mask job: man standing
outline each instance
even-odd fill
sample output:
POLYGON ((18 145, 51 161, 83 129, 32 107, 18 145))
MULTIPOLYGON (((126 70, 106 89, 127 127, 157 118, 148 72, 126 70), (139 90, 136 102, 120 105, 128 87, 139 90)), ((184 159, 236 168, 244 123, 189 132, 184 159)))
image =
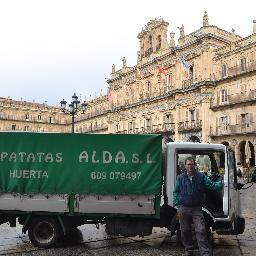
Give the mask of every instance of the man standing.
POLYGON ((210 256, 210 252, 205 225, 205 221, 203 216, 202 205, 204 201, 206 189, 215 190, 221 190, 222 186, 222 181, 213 182, 204 174, 196 171, 195 167, 195 163, 193 158, 190 157, 185 160, 185 165, 186 171, 178 176, 176 182, 174 192, 173 191, 174 205, 178 208, 177 213, 179 220, 181 232, 181 236, 182 242, 185 248, 185 252, 184 256, 193 256, 193 250, 192 231, 191 224, 194 223, 195 233, 201 256, 210 256))

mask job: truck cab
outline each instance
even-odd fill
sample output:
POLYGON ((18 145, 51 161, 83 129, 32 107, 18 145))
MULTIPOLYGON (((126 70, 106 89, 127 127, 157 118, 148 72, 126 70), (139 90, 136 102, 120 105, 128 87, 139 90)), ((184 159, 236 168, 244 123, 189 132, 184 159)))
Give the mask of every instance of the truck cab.
POLYGON ((240 199, 239 189, 243 186, 237 182, 237 177, 234 152, 229 148, 221 144, 186 143, 176 143, 172 142, 167 144, 166 155, 167 153, 166 162, 165 175, 166 185, 166 204, 172 208, 175 208, 173 204, 173 191, 177 175, 185 171, 184 166, 184 162, 187 157, 193 157, 196 163, 196 169, 209 177, 212 181, 222 180, 223 184, 223 189, 220 191, 206 191, 205 202, 203 206, 203 211, 207 226, 219 234, 239 234, 243 233, 245 226, 245 221, 241 214, 240 199))

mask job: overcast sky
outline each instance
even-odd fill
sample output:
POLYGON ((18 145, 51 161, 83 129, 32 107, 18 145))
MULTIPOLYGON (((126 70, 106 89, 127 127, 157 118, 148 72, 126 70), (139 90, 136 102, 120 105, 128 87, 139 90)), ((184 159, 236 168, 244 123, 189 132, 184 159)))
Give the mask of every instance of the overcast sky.
POLYGON ((176 32, 175 39, 179 35, 177 27, 184 25, 186 34, 193 32, 202 26, 202 18, 205 10, 207 10, 210 24, 218 26, 228 31, 234 28, 236 33, 244 37, 252 34, 253 21, 256 17, 256 0, 245 0, 240 2, 223 0, 207 1, 191 0, 187 1, 167 0, 134 0, 72 0, 68 1, 62 0, 0 0, 0 97, 10 97, 17 100, 35 101, 39 103, 46 102, 50 105, 56 106, 64 97, 69 102, 74 91, 81 99, 98 96, 101 91, 106 95, 107 87, 106 79, 110 76, 112 63, 119 69, 122 65, 122 57, 126 57, 128 66, 136 65, 137 52, 139 48, 139 41, 137 35, 150 19, 162 17, 169 23, 168 34, 172 31, 176 32))

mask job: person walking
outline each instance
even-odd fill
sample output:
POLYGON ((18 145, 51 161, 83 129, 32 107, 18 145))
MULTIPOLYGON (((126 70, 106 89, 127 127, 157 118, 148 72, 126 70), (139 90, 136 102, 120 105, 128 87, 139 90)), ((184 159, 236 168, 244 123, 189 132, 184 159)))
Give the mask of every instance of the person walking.
POLYGON ((196 171, 194 159, 190 157, 185 160, 185 167, 186 169, 184 173, 180 174, 177 178, 174 190, 173 192, 174 204, 178 209, 177 212, 177 216, 179 220, 181 232, 181 239, 184 246, 185 250, 184 256, 192 256, 194 248, 192 238, 192 229, 191 225, 194 224, 195 233, 199 249, 201 256, 210 256, 210 249, 207 237, 207 234, 205 225, 205 221, 203 216, 202 205, 204 203, 205 193, 205 189, 214 190, 221 190, 223 186, 221 181, 214 182, 209 179, 205 174, 196 171))

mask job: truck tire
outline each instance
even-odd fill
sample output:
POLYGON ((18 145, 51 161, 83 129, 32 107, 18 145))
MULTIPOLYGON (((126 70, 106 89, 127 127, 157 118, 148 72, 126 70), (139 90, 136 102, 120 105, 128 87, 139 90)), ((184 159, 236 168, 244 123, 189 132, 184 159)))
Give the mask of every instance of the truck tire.
POLYGON ((38 217, 33 219, 30 223, 28 230, 28 234, 31 242, 34 246, 41 248, 50 248, 56 246, 57 243, 61 236, 61 231, 60 227, 58 223, 54 218, 46 217, 38 217))

